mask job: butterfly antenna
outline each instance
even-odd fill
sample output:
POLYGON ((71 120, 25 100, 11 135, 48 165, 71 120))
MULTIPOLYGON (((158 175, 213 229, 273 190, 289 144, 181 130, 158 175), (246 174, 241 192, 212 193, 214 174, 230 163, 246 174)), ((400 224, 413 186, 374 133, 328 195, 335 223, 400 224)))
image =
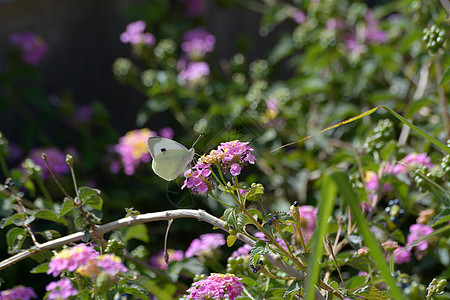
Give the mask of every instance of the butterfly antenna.
POLYGON ((203 135, 199 135, 195 142, 193 143, 192 148, 193 148, 198 141, 203 137, 203 135))

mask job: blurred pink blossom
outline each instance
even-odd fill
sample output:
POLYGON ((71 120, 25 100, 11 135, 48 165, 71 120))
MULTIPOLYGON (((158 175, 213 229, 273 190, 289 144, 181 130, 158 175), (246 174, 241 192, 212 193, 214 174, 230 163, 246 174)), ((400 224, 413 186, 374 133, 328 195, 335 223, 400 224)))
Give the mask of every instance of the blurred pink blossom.
POLYGON ((120 36, 120 40, 124 43, 129 43, 133 45, 135 45, 141 43, 148 45, 153 45, 156 41, 154 36, 150 33, 144 33, 145 27, 146 29, 146 24, 144 21, 140 20, 131 23, 127 25, 125 32, 123 32, 120 36))

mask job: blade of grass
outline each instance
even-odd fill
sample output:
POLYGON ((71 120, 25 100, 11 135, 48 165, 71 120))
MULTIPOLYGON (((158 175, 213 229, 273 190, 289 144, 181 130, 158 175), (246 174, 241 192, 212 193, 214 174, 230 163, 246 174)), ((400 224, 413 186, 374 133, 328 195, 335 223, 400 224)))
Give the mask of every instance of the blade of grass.
POLYGON ((396 281, 391 274, 383 252, 381 249, 379 244, 375 238, 374 238, 366 221, 360 210, 357 200, 357 196, 353 191, 347 174, 341 171, 331 174, 331 176, 335 181, 337 186, 339 186, 339 191, 344 200, 349 206, 353 216, 358 226, 360 232, 364 238, 364 243, 370 250, 370 254, 374 260, 378 269, 386 282, 394 299, 404 299, 402 292, 396 285, 396 281))
POLYGON ((318 213, 317 226, 316 231, 314 235, 313 248, 311 251, 312 254, 308 262, 308 274, 305 286, 305 299, 310 300, 314 299, 315 285, 317 283, 320 271, 320 260, 324 251, 323 246, 323 240, 328 230, 329 224, 328 219, 332 213, 337 192, 337 186, 330 176, 326 176, 322 184, 320 192, 320 204, 318 213))
POLYGON ((411 128, 420 135, 438 147, 446 153, 450 154, 450 148, 448 147, 438 140, 424 131, 414 125, 405 118, 390 108, 386 106, 378 106, 357 116, 351 118, 326 128, 321 131, 314 134, 308 136, 300 140, 286 144, 270 151, 273 152, 288 146, 296 144, 306 140, 314 136, 329 130, 352 122, 358 120, 375 112, 379 109, 383 108, 399 120, 411 128))

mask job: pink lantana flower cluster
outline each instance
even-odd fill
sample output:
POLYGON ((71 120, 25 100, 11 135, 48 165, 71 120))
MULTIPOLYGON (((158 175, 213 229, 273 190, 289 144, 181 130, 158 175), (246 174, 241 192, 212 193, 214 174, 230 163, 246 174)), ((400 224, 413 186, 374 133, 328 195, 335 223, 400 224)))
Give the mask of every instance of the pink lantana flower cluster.
POLYGON ((151 45, 155 44, 156 41, 154 36, 150 33, 144 33, 145 27, 146 29, 146 24, 144 21, 140 20, 131 23, 127 25, 125 32, 124 32, 120 35, 120 39, 122 43, 129 43, 133 45, 139 44, 142 43, 146 45, 151 45))
MULTIPOLYGON (((118 144, 114 146, 114 151, 119 154, 123 165, 125 174, 129 175, 133 175, 137 166, 141 163, 147 163, 151 160, 151 156, 148 150, 147 143, 148 138, 151 137, 157 136, 157 133, 146 128, 129 131, 120 138, 118 144)), ((159 131, 160 136, 168 138, 173 138, 173 130, 167 127, 163 128, 159 131)))
POLYGON ((181 45, 182 50, 191 58, 195 59, 198 58, 202 58, 205 54, 213 51, 215 46, 216 38, 211 34, 202 28, 195 28, 185 33, 183 37, 183 41, 181 45))
POLYGON ((77 296, 78 292, 73 286, 72 282, 67 278, 63 278, 58 281, 52 282, 47 285, 46 289, 49 293, 47 297, 47 299, 51 299, 51 300, 55 299, 59 300, 64 299, 68 299, 73 296, 77 296))
POLYGON ((182 189, 186 187, 190 188, 193 192, 205 194, 214 188, 211 177, 212 173, 211 166, 214 165, 219 166, 223 169, 225 173, 229 171, 232 176, 238 176, 241 172, 243 167, 249 164, 255 164, 256 158, 251 152, 255 150, 248 146, 248 142, 241 142, 236 140, 234 141, 223 143, 215 150, 213 150, 207 155, 202 156, 194 167, 186 171, 184 175, 185 179, 182 189))
POLYGON ((15 300, 19 299, 24 300, 28 300, 33 298, 37 298, 37 296, 33 289, 30 287, 20 286, 16 286, 16 287, 6 290, 0 292, 0 300, 15 300))
POLYGON ((243 290, 243 285, 241 281, 242 279, 232 274, 225 274, 213 273, 205 279, 196 282, 186 291, 189 293, 186 299, 201 300, 224 299, 234 300, 236 297, 240 296, 243 290))
POLYGON ((410 233, 407 237, 407 241, 405 247, 402 247, 399 247, 393 251, 393 256, 395 263, 400 264, 407 263, 411 262, 412 250, 415 247, 415 252, 416 258, 420 259, 422 256, 422 252, 426 250, 429 246, 428 241, 425 240, 412 247, 405 250, 406 245, 407 246, 412 244, 416 241, 427 235, 432 234, 433 230, 430 226, 423 224, 416 223, 416 224, 411 225, 409 229, 410 233))
MULTIPOLYGON (((387 174, 390 173, 396 175, 407 173, 411 166, 425 166, 430 169, 434 166, 431 162, 431 160, 426 153, 411 153, 406 156, 401 160, 394 166, 389 163, 384 166, 383 173, 387 174)), ((367 185, 367 189, 373 192, 377 191, 380 183, 378 176, 375 172, 371 171, 367 171, 365 174, 365 180, 367 185)), ((383 185, 383 191, 392 191, 392 186, 388 183, 383 185)))
POLYGON ((103 272, 112 277, 117 275, 120 272, 125 272, 128 270, 122 263, 120 258, 112 254, 107 254, 101 255, 91 246, 80 244, 70 248, 64 249, 53 257, 49 264, 49 269, 47 270, 47 274, 52 274, 55 278, 64 271, 73 272, 75 271, 85 277, 94 278, 99 274, 103 272))
POLYGON ((195 256, 212 256, 215 250, 219 248, 225 244, 225 240, 223 235, 219 233, 208 233, 202 235, 198 238, 193 240, 188 248, 185 253, 185 257, 188 258, 195 256))

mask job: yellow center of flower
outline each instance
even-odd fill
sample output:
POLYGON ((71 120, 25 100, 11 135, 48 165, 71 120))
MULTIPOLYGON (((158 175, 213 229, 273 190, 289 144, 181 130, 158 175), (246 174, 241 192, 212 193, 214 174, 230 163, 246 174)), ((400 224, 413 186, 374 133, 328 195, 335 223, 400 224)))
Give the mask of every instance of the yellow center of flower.
POLYGON ((148 153, 147 145, 147 141, 148 137, 150 137, 154 135, 149 129, 145 128, 142 129, 138 131, 131 131, 125 134, 124 139, 124 143, 128 145, 131 149, 131 153, 133 158, 135 159, 139 159, 144 155, 148 153))

